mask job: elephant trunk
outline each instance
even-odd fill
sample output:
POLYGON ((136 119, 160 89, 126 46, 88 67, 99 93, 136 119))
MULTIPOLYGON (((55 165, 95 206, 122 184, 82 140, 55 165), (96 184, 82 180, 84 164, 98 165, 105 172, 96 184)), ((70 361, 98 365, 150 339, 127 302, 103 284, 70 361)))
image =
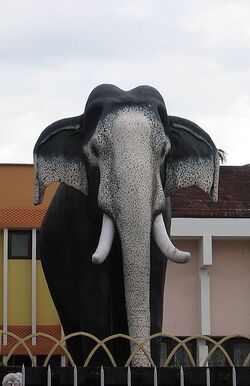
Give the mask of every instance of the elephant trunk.
MULTIPOLYGON (((133 213, 130 217, 129 224, 126 224, 126 221, 119 221, 117 224, 121 239, 124 272, 125 294, 129 334, 132 337, 139 343, 143 341, 146 337, 150 336, 150 248, 151 221, 144 221, 139 217, 139 213, 133 213)), ((148 360, 141 349, 135 356, 133 360, 133 366, 148 366, 148 360)), ((150 353, 150 344, 148 343, 144 348, 150 353)), ((132 341, 131 346, 131 351, 135 350, 136 346, 132 341)))

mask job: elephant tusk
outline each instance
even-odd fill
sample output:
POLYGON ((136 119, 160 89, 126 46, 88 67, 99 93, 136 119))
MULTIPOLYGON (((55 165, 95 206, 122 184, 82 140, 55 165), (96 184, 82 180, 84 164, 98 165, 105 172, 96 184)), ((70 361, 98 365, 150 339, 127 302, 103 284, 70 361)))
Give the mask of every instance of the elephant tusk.
POLYGON ((111 249, 114 237, 115 229, 112 219, 106 214, 103 215, 102 227, 98 245, 96 250, 92 257, 92 262, 95 264, 99 264, 103 263, 106 259, 111 249))
POLYGON ((185 263, 189 261, 192 255, 188 252, 182 251, 176 248, 172 243, 167 233, 164 222, 162 214, 160 214, 156 216, 156 217, 153 224, 153 234, 155 241, 157 245, 161 251, 165 256, 165 257, 174 262, 179 263, 185 263))

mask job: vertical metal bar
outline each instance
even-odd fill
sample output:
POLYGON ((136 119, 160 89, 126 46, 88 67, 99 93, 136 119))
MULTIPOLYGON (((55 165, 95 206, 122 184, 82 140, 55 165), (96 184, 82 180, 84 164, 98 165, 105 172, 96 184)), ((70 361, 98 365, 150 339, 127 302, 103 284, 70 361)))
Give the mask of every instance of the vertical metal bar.
POLYGON ((23 363, 22 368, 22 386, 25 386, 25 367, 23 363))
POLYGON ((232 386, 237 386, 237 382, 236 375, 235 367, 233 365, 232 370, 232 386))
MULTIPOLYGON (((61 355, 61 367, 66 367, 66 357, 65 355, 61 355)), ((62 324, 60 328, 61 332, 61 339, 65 337, 64 331, 62 326, 62 324)), ((65 347, 65 342, 64 345, 65 347)))
POLYGON ((104 371, 103 366, 101 366, 100 379, 100 386, 105 386, 104 371))
MULTIPOLYGON (((4 228, 3 239, 3 331, 7 333, 8 327, 8 229, 4 228)), ((8 337, 5 333, 3 336, 3 345, 7 345, 8 341, 8 337)))
POLYGON ((131 370, 129 365, 127 372, 127 386, 131 386, 131 370))
POLYGON ((77 368, 75 364, 74 369, 74 386, 77 386, 78 384, 78 377, 77 368))
POLYGON ((180 386, 185 386, 184 383, 184 375, 183 368, 181 365, 180 372, 180 386))
POLYGON ((158 382, 157 369, 158 368, 154 367, 154 386, 158 386, 158 382))
POLYGON ((47 372, 47 386, 51 386, 51 368, 49 364, 47 372))
MULTIPOLYGON (((32 302, 32 334, 36 334, 37 328, 36 329, 37 322, 36 318, 37 312, 36 307, 37 309, 36 294, 36 229, 32 229, 32 280, 31 278, 32 286, 31 300, 32 302)), ((32 345, 36 345, 36 337, 32 337, 32 345)))
POLYGON ((210 370, 207 366, 206 371, 206 386, 210 386, 210 370))

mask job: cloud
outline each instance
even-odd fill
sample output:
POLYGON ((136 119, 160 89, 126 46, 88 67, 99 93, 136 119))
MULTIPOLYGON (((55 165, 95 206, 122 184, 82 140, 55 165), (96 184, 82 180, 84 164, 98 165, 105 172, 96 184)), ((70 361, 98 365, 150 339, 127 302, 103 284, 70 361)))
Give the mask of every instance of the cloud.
POLYGON ((166 2, 158 0, 138 0, 130 1, 108 0, 104 3, 94 0, 90 2, 57 0, 53 1, 12 0, 0 3, 0 80, 1 84, 0 99, 1 133, 0 162, 31 162, 33 145, 44 127, 59 118, 81 114, 88 95, 98 83, 113 83, 124 89, 130 89, 140 84, 149 84, 159 89, 166 101, 169 113, 185 117, 195 121, 207 130, 218 146, 228 151, 230 163, 249 163, 247 144, 249 140, 250 50, 250 29, 248 21, 250 6, 249 1, 211 0, 200 1, 170 0, 166 2), (234 140, 236 126, 238 139, 234 140))

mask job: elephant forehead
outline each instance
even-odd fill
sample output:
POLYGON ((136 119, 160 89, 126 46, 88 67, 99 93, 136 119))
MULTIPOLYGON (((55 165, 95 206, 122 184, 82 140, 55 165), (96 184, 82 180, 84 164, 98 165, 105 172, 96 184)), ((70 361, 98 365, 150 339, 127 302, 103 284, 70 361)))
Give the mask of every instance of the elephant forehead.
POLYGON ((130 146, 134 144, 135 146, 146 145, 150 141, 152 134, 152 124, 150 120, 143 114, 136 111, 132 111, 128 110, 120 113, 114 120, 112 126, 112 135, 114 143, 116 147, 120 145, 127 146, 130 150, 130 146))
POLYGON ((100 150, 101 155, 99 163, 104 162, 113 162, 120 163, 120 169, 122 166, 132 167, 154 162, 158 162, 158 157, 163 144, 166 138, 162 124, 153 109, 150 109, 150 106, 138 105, 122 106, 115 111, 107 115, 104 119, 99 122, 94 140, 100 150))

